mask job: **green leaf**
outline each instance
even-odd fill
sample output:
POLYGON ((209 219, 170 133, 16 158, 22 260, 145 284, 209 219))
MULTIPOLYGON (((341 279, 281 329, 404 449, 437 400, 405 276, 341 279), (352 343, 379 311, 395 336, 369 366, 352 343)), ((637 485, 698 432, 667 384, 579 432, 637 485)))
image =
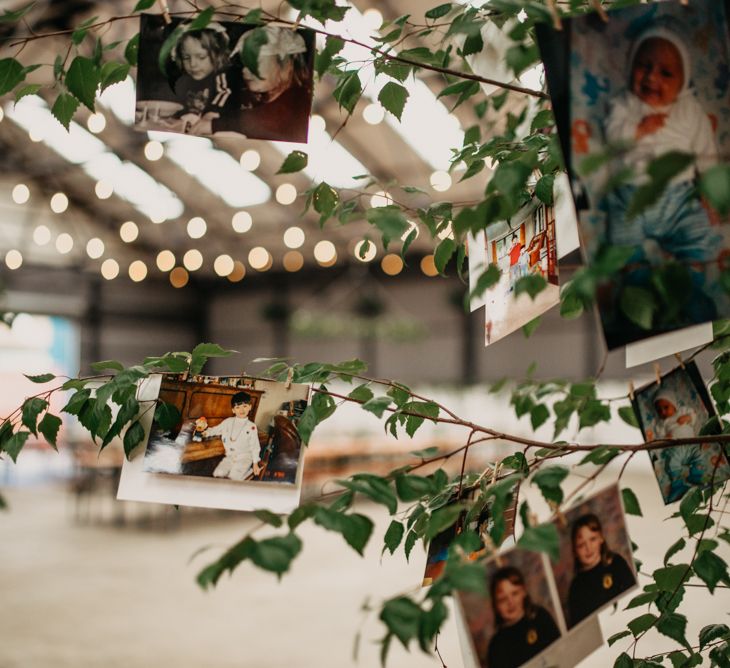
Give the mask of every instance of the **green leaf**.
POLYGON ((546 422, 550 415, 548 408, 543 404, 537 404, 531 409, 530 414, 532 428, 536 430, 543 424, 546 422))
POLYGON ((390 632, 399 639, 403 646, 407 648, 410 640, 418 635, 421 614, 421 610, 419 606, 408 598, 403 596, 387 601, 383 606, 379 616, 390 632))
POLYGON ((160 428, 166 431, 172 430, 181 421, 181 414, 176 406, 162 401, 158 401, 155 411, 154 420, 160 428))
POLYGON ((102 92, 112 85, 125 81, 129 73, 130 68, 130 64, 111 61, 104 63, 100 72, 100 93, 102 92))
POLYGON ((308 154, 302 151, 294 150, 287 156, 276 174, 285 174, 298 172, 304 169, 308 163, 308 154))
POLYGON ((425 534, 426 540, 430 540, 453 525, 458 519, 463 509, 463 504, 457 503, 453 503, 438 509, 433 512, 429 520, 425 534))
POLYGON ((547 281, 543 276, 535 274, 520 277, 515 284, 515 297, 516 297, 523 293, 526 293, 534 300, 537 295, 547 287, 547 281))
POLYGON ((632 489, 628 488, 623 488, 621 491, 625 512, 631 515, 642 516, 640 505, 638 499, 632 489))
POLYGON ((27 379, 34 383, 39 384, 47 383, 56 378, 55 374, 48 373, 43 374, 35 375, 28 375, 24 374, 27 379))
POLYGON ((402 523, 395 520, 392 520, 384 536, 384 550, 388 549, 391 554, 394 554, 403 537, 405 529, 402 523))
POLYGON ((18 90, 15 94, 15 103, 19 102, 23 98, 31 95, 35 95, 41 90, 42 86, 41 84, 28 84, 18 90))
POLYGON ((282 518, 278 515, 268 510, 262 509, 254 511, 255 517, 261 521, 276 528, 282 527, 283 522, 282 518))
POLYGON ((419 500, 424 496, 430 494, 434 491, 433 481, 429 478, 413 475, 398 475, 395 480, 398 497, 403 501, 407 502, 419 500))
POLYGON ((522 331, 525 337, 529 339, 539 326, 541 323, 541 316, 537 316, 531 320, 522 327, 522 331))
POLYGON ((367 222, 379 229, 385 239, 400 239, 408 229, 409 225, 404 213, 400 207, 392 205, 387 206, 371 208, 367 210, 366 214, 367 222))
POLYGON ((348 71, 341 76, 333 92, 333 96, 338 102, 340 107, 345 109, 351 114, 362 94, 362 87, 360 79, 356 71, 348 71))
POLYGON ((665 567, 672 557, 673 556, 686 547, 686 542, 684 538, 680 537, 667 551, 664 558, 665 567))
POLYGON ((144 439, 145 434, 144 429, 138 420, 129 427, 125 433, 123 440, 124 451, 128 459, 130 457, 132 452, 144 439))
POLYGON ((631 631, 625 630, 620 632, 619 632, 610 636, 607 640, 608 645, 611 646, 617 641, 627 636, 631 635, 631 631))
POLYGON ((375 502, 384 505, 389 511, 391 515, 395 514, 397 510, 397 499, 395 493, 388 482, 381 477, 369 474, 357 474, 350 480, 337 480, 338 484, 354 492, 362 494, 366 496, 375 502))
POLYGON ((679 564, 662 568, 655 570, 652 574, 658 588, 662 591, 673 592, 686 580, 690 572, 690 568, 688 564, 679 564))
POLYGON ((632 406, 623 406, 618 409, 618 413, 622 420, 629 425, 634 427, 639 428, 639 424, 636 415, 632 406))
POLYGON ((563 493, 560 486, 562 482, 568 475, 568 469, 562 466, 547 466, 539 469, 532 477, 532 483, 538 486, 543 496, 547 501, 551 501, 558 504, 562 502, 563 498, 563 493))
POLYGON ((636 637, 640 634, 646 631, 654 625, 657 619, 656 615, 650 613, 646 613, 630 621, 627 625, 634 637, 636 637))
POLYGON ((385 84, 378 95, 378 100, 383 107, 392 114, 400 121, 407 100, 409 96, 408 90, 400 84, 392 81, 385 84))
POLYGON ((16 463, 18 455, 22 449, 26 441, 29 437, 31 433, 24 431, 18 431, 4 442, 2 449, 9 454, 14 463, 15 461, 16 463))
POLYGON ((426 612, 422 612, 420 621, 418 634, 420 647, 425 652, 430 652, 430 646, 434 638, 441 628, 448 615, 446 606, 441 599, 433 600, 432 608, 426 612))
POLYGON ((0 23, 11 23, 16 22, 25 15, 35 6, 36 2, 33 1, 16 10, 5 10, 1 16, 0 14, 0 23))
POLYGON ((517 542, 517 546, 527 550, 546 553, 555 563, 558 560, 560 551, 558 530, 552 522, 534 527, 528 527, 517 542))
POLYGON ((22 406, 22 424, 28 428, 31 433, 37 435, 36 427, 37 419, 41 412, 48 407, 48 402, 38 397, 33 397, 25 401, 22 406))
POLYGON ((320 78, 323 76, 333 61, 334 56, 341 51, 345 43, 342 39, 332 35, 326 37, 325 47, 315 56, 315 70, 320 78))
POLYGON ((100 73, 99 69, 91 59, 81 56, 77 56, 72 62, 66 75, 65 82, 70 92, 88 108, 93 112, 97 89, 100 81, 100 73))
POLYGON ((238 351, 225 349, 217 344, 209 343, 200 343, 192 350, 190 366, 190 373, 195 375, 200 373, 208 359, 212 357, 227 357, 232 355, 238 351))
POLYGON ((363 515, 354 513, 349 515, 343 515, 343 521, 342 534, 348 544, 362 556, 364 548, 369 540, 373 530, 374 526, 373 522, 367 517, 363 515))
POLYGON ((302 17, 311 16, 316 20, 323 24, 328 20, 337 22, 342 21, 346 13, 351 8, 336 5, 335 0, 287 0, 289 5, 300 11, 302 17))
POLYGON ((657 304, 654 295, 649 291, 643 288, 629 285, 624 287, 620 294, 619 304, 621 311, 634 323, 643 329, 651 329, 655 312, 657 308, 657 304))
POLYGON ((596 446, 580 461, 579 465, 590 463, 598 465, 602 465, 612 460, 621 453, 620 449, 614 447, 602 446, 596 446))
POLYGON ((730 635, 730 630, 726 624, 712 624, 704 627, 700 630, 699 635, 700 650, 704 649, 708 644, 714 641, 727 636, 730 635))
POLYGON ((143 11, 150 8, 155 4, 155 0, 139 0, 135 6, 133 12, 143 11))
POLYGON ((362 409, 372 413, 381 419, 385 411, 392 402, 391 398, 386 396, 380 396, 372 399, 362 404, 362 409))
POLYGON ((339 202, 339 193, 325 182, 323 182, 314 190, 313 197, 313 205, 316 212, 320 213, 324 217, 329 217, 332 213, 339 202))
POLYGON ((356 401, 364 403, 368 402, 374 396, 372 391, 365 383, 355 388, 348 396, 349 397, 356 401))
POLYGON ((624 652, 619 655, 616 660, 614 664, 613 668, 634 668, 634 662, 629 655, 624 652))
POLYGON ((186 31, 196 31, 205 29, 210 23, 213 17, 215 9, 212 7, 208 7, 200 12, 186 27, 186 31))
POLYGON ((445 275, 445 270, 448 263, 456 251, 457 246, 453 239, 447 237, 447 238, 441 241, 434 252, 434 262, 437 270, 440 274, 445 275))
POLYGON ((499 267, 494 264, 490 264, 482 274, 478 277, 475 287, 469 296, 470 300, 482 295, 485 291, 498 283, 501 273, 499 267))
POLYGON ((56 99, 52 107, 51 111, 54 117, 63 125, 66 130, 69 130, 69 126, 72 118, 76 111, 80 103, 74 96, 67 93, 60 93, 56 99))
POLYGON ((140 36, 138 32, 131 38, 129 40, 125 48, 124 55, 126 59, 130 66, 136 67, 138 62, 139 40, 140 36))
POLYGON ((119 371, 123 371, 125 367, 118 361, 114 360, 104 360, 106 361, 95 362, 90 365, 93 370, 99 372, 109 369, 119 371))
POLYGON ((56 449, 56 441, 58 432, 62 424, 62 420, 58 417, 48 412, 46 412, 38 425, 38 431, 42 434, 46 441, 56 449))
POLYGON ((424 16, 429 19, 435 20, 444 16, 450 11, 452 7, 452 3, 443 3, 425 12, 424 16))
POLYGON ((250 551, 250 558, 253 563, 261 568, 275 573, 279 576, 289 570, 291 563, 301 550, 302 542, 295 534, 290 533, 284 537, 277 536, 259 541, 254 543, 250 551))
MULTIPOLYGON (((179 24, 167 37, 160 48, 158 56, 158 65, 160 72, 166 75, 167 73, 167 67, 171 58, 171 54, 173 50, 186 31, 183 24, 179 24)), ((252 40, 247 40, 246 43, 247 43, 252 40)))
POLYGON ((583 302, 578 295, 572 292, 563 291, 561 295, 560 312, 561 317, 568 320, 576 319, 582 315, 584 308, 583 302))
POLYGON ((724 560, 719 557, 713 552, 708 550, 700 553, 698 557, 694 560, 692 566, 694 571, 697 575, 707 586, 712 594, 719 581, 730 582, 728 576, 727 565, 724 560))
POLYGON ((13 58, 0 59, 0 96, 12 90, 25 79, 25 70, 19 61, 13 58))
POLYGON ((685 636, 687 623, 687 618, 683 615, 675 613, 665 613, 659 619, 656 625, 657 630, 664 635, 680 643, 688 649, 690 648, 685 636))
POLYGON ((656 591, 652 591, 648 592, 645 592, 634 597, 630 600, 625 609, 629 609, 637 607, 643 605, 653 603, 659 597, 660 593, 656 591))

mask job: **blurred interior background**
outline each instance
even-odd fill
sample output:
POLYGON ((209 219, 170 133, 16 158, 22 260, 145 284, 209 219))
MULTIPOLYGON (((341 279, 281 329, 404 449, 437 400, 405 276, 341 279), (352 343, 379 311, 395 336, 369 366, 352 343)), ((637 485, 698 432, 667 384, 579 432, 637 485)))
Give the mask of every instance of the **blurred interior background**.
MULTIPOLYGON (((452 113, 437 97, 441 82, 427 73, 408 83, 412 95, 400 125, 379 106, 374 83, 345 127, 326 78, 316 86, 309 144, 303 147, 242 139, 212 140, 132 131, 134 88, 131 79, 107 90, 96 114, 81 112, 68 134, 52 117, 45 101, 35 97, 0 107, 0 268, 2 310, 18 313, 10 326, 0 326, 0 415, 8 415, 34 388, 21 374, 85 375, 92 361, 115 359, 127 364, 209 340, 240 353, 208 365, 209 374, 257 373, 256 357, 285 357, 301 362, 364 359, 371 375, 396 379, 444 403, 463 417, 515 433, 532 434, 528 419, 515 420, 506 394, 489 394, 489 385, 504 377, 518 381, 534 359, 538 377, 584 378, 604 367, 605 392, 614 396, 654 376, 650 364, 626 372, 622 350, 607 356, 592 314, 564 322, 553 308, 529 339, 519 332, 484 348, 484 314, 464 312, 465 285, 452 268, 447 277, 436 277, 429 234, 423 227, 403 262, 398 245, 361 252, 367 229, 362 224, 319 227, 316 215, 301 213, 311 182, 325 180, 376 207, 394 198, 419 208, 432 200, 468 201, 481 193, 489 175, 459 183, 459 168, 448 172, 451 148, 461 145, 464 130, 479 121, 467 104, 452 113), (275 175, 285 155, 297 147, 310 153, 310 168, 296 175, 275 175), (354 175, 370 173, 380 182, 365 193, 354 175), (402 191, 402 185, 415 185, 426 193, 402 191)), ((245 565, 211 592, 199 591, 193 577, 215 552, 236 542, 254 521, 246 514, 115 501, 122 452, 110 448, 100 456, 76 423, 65 421, 58 452, 30 441, 16 463, 0 459, 0 488, 10 507, 1 513, 0 666, 97 666, 338 666, 354 664, 354 646, 361 666, 378 666, 378 601, 419 586, 426 556, 419 546, 407 564, 402 555, 380 558, 380 542, 388 521, 379 508, 363 506, 379 523, 363 560, 338 537, 313 526, 304 530, 305 551, 282 581, 245 565)), ((308 499, 330 488, 328 481, 358 471, 385 472, 406 462, 410 450, 435 445, 446 450, 465 442, 460 431, 426 424, 413 441, 391 439, 372 415, 347 407, 318 428, 306 455, 303 497, 308 499)), ((655 569, 678 531, 660 521, 667 516, 647 458, 633 459, 624 477, 635 488, 647 519, 629 518, 647 572, 655 569)), ((42 0, 33 14, 37 31, 63 30, 91 16, 108 14, 108 3, 79 0, 42 0)), ((385 19, 424 9, 418 0, 356 1, 345 29, 364 39, 385 19)), ((580 434, 585 442, 639 442, 641 433, 618 421, 580 434)), ((466 467, 474 471, 511 450, 498 440, 470 454, 466 467)), ((438 643, 447 666, 463 665, 452 621, 438 643)), ((390 666, 440 665, 434 657, 394 647, 390 666)), ((39 39, 23 56, 34 62, 50 61, 58 43, 39 39)), ((137 30, 134 20, 113 24, 104 40, 126 39, 137 30)), ((603 613, 604 636, 621 628, 627 613, 603 613)), ((573 252, 560 261, 563 281, 575 269, 580 256, 573 252)), ((606 647, 581 665, 608 666, 612 654, 606 647)), ((134 1, 114 2, 114 13, 131 12, 134 1)), ((482 119, 484 137, 504 116, 482 119)), ((510 95, 505 110, 520 109, 525 99, 510 95)), ((619 467, 610 467, 597 484, 612 482, 619 467)), ((646 651, 663 646, 658 637, 648 637, 646 651)), ((527 72, 525 83, 539 83, 539 73, 527 72)), ((714 609, 699 613, 713 623, 714 609)), ((455 474, 462 462, 448 462, 455 474)), ((706 372, 710 356, 699 359, 706 372)), ((24 3, 7 0, 8 9, 24 3)), ((552 438, 545 427, 537 435, 552 438)))

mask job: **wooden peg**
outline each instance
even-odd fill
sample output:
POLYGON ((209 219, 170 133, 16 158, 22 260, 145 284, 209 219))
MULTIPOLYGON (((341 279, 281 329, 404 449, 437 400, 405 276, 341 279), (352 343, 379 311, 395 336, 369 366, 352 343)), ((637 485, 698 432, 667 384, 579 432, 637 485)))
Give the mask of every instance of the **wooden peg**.
POLYGON ((659 385, 661 385, 661 371, 660 366, 658 363, 654 363, 654 367, 656 382, 659 385))
POLYGON ((492 539, 490 534, 485 531, 481 536, 483 542, 486 550, 489 555, 493 559, 496 564, 498 568, 502 568, 505 564, 502 556, 499 552, 492 539))
POLYGON ((562 24, 560 15, 555 0, 547 0, 547 6, 552 18, 553 26, 554 30, 558 31, 562 31, 562 24))
POLYGON ((601 2, 601 0, 591 0, 591 4, 594 8, 604 23, 608 23, 609 19, 608 15, 601 2))
POLYGON ((501 466, 501 460, 495 462, 493 467, 493 471, 491 483, 492 485, 496 483, 498 476, 499 470, 501 466))
POLYGON ((676 359, 677 358, 679 365, 682 369, 685 369, 685 365, 680 353, 678 352, 676 353, 675 354, 676 359))
POLYGON ((567 520, 565 516, 556 502, 552 501, 549 504, 553 512, 558 523, 562 529, 566 529, 568 525, 567 520))
POLYGON ((171 17, 169 12, 169 8, 166 0, 158 0, 158 2, 165 24, 169 25, 171 22, 171 17))
POLYGON ((293 367, 290 367, 288 371, 287 378, 285 384, 285 389, 290 389, 292 384, 293 379, 294 369, 293 367))
POLYGON ((634 385, 632 381, 629 381, 628 385, 628 389, 629 389, 628 395, 631 401, 634 401, 635 397, 635 389, 634 385))

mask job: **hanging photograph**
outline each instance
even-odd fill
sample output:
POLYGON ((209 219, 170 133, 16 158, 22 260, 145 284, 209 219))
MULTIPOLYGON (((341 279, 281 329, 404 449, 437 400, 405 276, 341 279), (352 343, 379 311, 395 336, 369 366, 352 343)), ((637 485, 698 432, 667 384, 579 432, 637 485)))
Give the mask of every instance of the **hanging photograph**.
POLYGON ((482 238, 485 244, 487 263, 497 265, 501 272, 499 282, 484 293, 485 313, 485 345, 492 343, 515 331, 559 303, 558 273, 554 209, 535 200, 522 209, 510 221, 500 221, 489 226, 482 238), (527 293, 516 294, 516 285, 520 279, 529 276, 539 276, 546 280, 547 286, 533 298, 527 293))
POLYGON ((187 380, 162 379, 157 407, 145 454, 143 470, 147 472, 224 479, 241 482, 295 484, 302 456, 302 443, 296 428, 297 421, 306 407, 309 388, 305 385, 292 385, 287 389, 285 384, 244 378, 224 378, 195 376, 187 380))
MULTIPOLYGON (((691 438, 698 435, 709 419, 717 416, 704 383, 695 362, 688 362, 661 377, 661 383, 649 383, 634 394, 633 407, 646 441, 667 438, 691 438)), ((713 481, 717 484, 730 479, 730 466, 725 448, 720 443, 679 444, 648 451, 665 505, 678 500, 693 487, 708 487, 713 481)))
POLYGON ((608 11, 608 22, 593 13, 564 20, 561 32, 540 25, 538 37, 563 150, 579 214, 581 234, 588 265, 608 267, 612 275, 599 284, 596 296, 608 349, 646 338, 730 315, 730 300, 723 275, 730 266, 730 225, 699 195, 698 178, 726 158, 730 149, 730 60, 728 54, 728 29, 725 3, 708 0, 694 0, 685 6, 679 1, 655 2, 608 11), (607 247, 622 247, 619 261, 610 262, 605 254, 607 247))
POLYGON ((514 668, 521 666, 540 654, 561 638, 558 615, 551 589, 544 555, 513 548, 496 559, 485 563, 486 595, 460 591, 458 597, 472 640, 474 652, 482 668, 514 668))
POLYGON ((572 628, 598 612, 637 585, 631 549, 631 543, 627 530, 619 486, 614 485, 590 497, 568 510, 554 522, 560 536, 560 555, 558 561, 551 565, 567 627, 572 628))
MULTIPOLYGON (((475 508, 464 510, 455 524, 440 533, 429 542, 427 560, 422 585, 426 586, 430 585, 442 575, 445 566, 449 551, 452 546, 460 545, 463 550, 466 543, 474 543, 466 546, 470 549, 466 556, 471 560, 475 560, 485 555, 484 544, 482 538, 483 534, 491 528, 491 517, 488 505, 484 505, 480 510, 475 508), (469 538, 465 539, 465 531, 469 531, 469 538), (462 540, 456 540, 461 536, 462 540)), ((505 536, 510 535, 513 527, 515 510, 513 506, 505 511, 504 516, 506 525, 505 536)), ((454 496, 451 502, 456 502, 458 497, 454 496)))
POLYGON ((310 30, 266 25, 257 27, 240 23, 213 21, 198 29, 196 21, 173 18, 168 25, 161 15, 146 14, 141 16, 135 122, 135 128, 141 131, 155 130, 207 136, 222 132, 232 132, 253 139, 279 140, 306 143, 313 87, 314 33, 310 30), (169 50, 169 56, 161 58, 160 54, 169 50))

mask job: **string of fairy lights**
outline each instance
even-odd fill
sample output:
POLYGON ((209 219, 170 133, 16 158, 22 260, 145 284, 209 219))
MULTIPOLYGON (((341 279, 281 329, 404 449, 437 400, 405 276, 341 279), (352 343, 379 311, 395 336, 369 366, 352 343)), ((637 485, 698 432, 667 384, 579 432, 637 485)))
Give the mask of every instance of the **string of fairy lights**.
MULTIPOLYGON (((252 246, 243 258, 235 258, 226 253, 206 258, 200 249, 194 247, 184 251, 162 248, 157 253, 152 268, 142 259, 132 259, 125 270, 129 279, 137 283, 146 280, 154 267, 167 276, 172 286, 181 288, 188 284, 191 274, 201 270, 208 261, 216 275, 235 283, 244 279, 248 270, 265 273, 274 267, 275 259, 271 251, 263 246, 252 246)), ((72 122, 74 132, 87 134, 99 144, 93 136, 103 133, 108 124, 106 112, 127 123, 131 121, 119 110, 125 108, 122 91, 125 85, 134 94, 129 80, 122 85, 108 88, 109 102, 102 101, 103 109, 87 116, 85 129, 72 122), (110 99, 116 89, 118 100, 110 99)), ((396 253, 382 253, 375 244, 364 239, 351 239, 344 253, 364 264, 378 262, 385 276, 397 276, 406 268, 403 259, 396 253)), ((145 234, 146 221, 156 224, 180 224, 181 216, 175 216, 175 206, 185 209, 174 193, 170 193, 167 211, 145 211, 145 223, 128 220, 118 226, 119 239, 125 244, 132 245, 145 234)), ((285 249, 278 260, 280 268, 289 273, 296 273, 305 267, 304 249, 308 233, 299 225, 291 225, 283 231, 282 242, 285 249)), ((121 277, 123 270, 119 260, 110 256, 113 240, 93 237, 85 240, 85 252, 90 260, 97 262, 101 276, 110 281, 121 277)), ((53 245, 60 255, 69 255, 77 245, 78 254, 84 242, 63 231, 55 235, 49 226, 42 223, 33 228, 32 241, 38 247, 53 245)), ((156 162, 165 157, 177 162, 175 142, 166 138, 164 133, 150 133, 142 153, 147 161, 156 162)), ((135 188, 116 179, 102 176, 95 181, 94 190, 97 199, 106 200, 116 194, 138 208, 143 209, 128 192, 135 188)), ((332 267, 344 259, 332 240, 320 239, 311 248, 312 258, 322 268, 332 267)), ((8 116, 27 131, 31 142, 44 142, 59 151, 48 138, 49 128, 31 124, 17 112, 17 108, 6 107, 8 116)), ((340 160, 354 159, 327 134, 325 119, 315 113, 310 120, 310 137, 322 136, 323 142, 341 151, 340 160)), ((276 186, 273 196, 279 205, 289 207, 301 197, 294 183, 284 182, 276 186)), ((250 211, 240 209, 231 216, 231 229, 238 235, 246 235, 256 226, 250 211)), ((377 125, 389 119, 380 103, 371 97, 360 113, 367 124, 377 125)), ((210 230, 204 217, 194 216, 184 223, 187 236, 193 242, 202 240, 210 230)), ((261 154, 250 147, 242 152, 238 161, 241 171, 254 176, 261 165, 261 154)), ((40 198, 24 183, 18 183, 11 189, 13 203, 22 206, 32 202, 37 208, 40 198)), ((73 215, 67 194, 56 191, 47 203, 51 211, 58 216, 73 215)), ((430 175, 430 187, 438 193, 448 191, 453 184, 451 175, 443 169, 435 169, 430 175)), ((11 248, 5 254, 5 266, 12 271, 21 268, 24 258, 20 248, 11 248)), ((369 10, 357 19, 364 23, 357 30, 372 30, 383 19, 376 10, 369 10)), ((427 255, 420 260, 419 270, 427 276, 437 276, 433 255, 427 255)), ((371 195, 370 207, 386 206, 393 203, 389 192, 381 191, 371 195)), ((261 203, 272 196, 267 186, 259 178, 261 203)), ((81 157, 76 162, 93 177, 89 159, 81 157)), ((311 167, 317 160, 317 142, 311 142, 310 162, 311 167)), ((459 131, 458 122, 447 114, 444 118, 456 126, 450 131, 459 131)), ((427 161, 434 165, 442 163, 443 158, 432 157, 427 161)), ((419 228, 414 221, 403 238, 419 228)), ((53 118, 44 122, 59 126, 51 129, 57 132, 60 126, 53 118)), ((291 147, 272 145, 278 150, 288 152, 291 147)), ((50 115, 47 110, 38 110, 36 100, 34 112, 50 115)), ((438 236, 444 238, 451 233, 448 228, 438 236)), ((401 133, 405 124, 392 124, 401 133)), ((6 115, 0 106, 0 122, 6 115)), ((206 174, 194 174, 202 182, 206 174)), ((446 113, 439 102, 437 112, 446 113)), ((177 163, 189 172, 191 166, 177 163)), ((421 116, 426 105, 419 106, 421 116)), ((341 175, 347 169, 339 169, 341 175)))

